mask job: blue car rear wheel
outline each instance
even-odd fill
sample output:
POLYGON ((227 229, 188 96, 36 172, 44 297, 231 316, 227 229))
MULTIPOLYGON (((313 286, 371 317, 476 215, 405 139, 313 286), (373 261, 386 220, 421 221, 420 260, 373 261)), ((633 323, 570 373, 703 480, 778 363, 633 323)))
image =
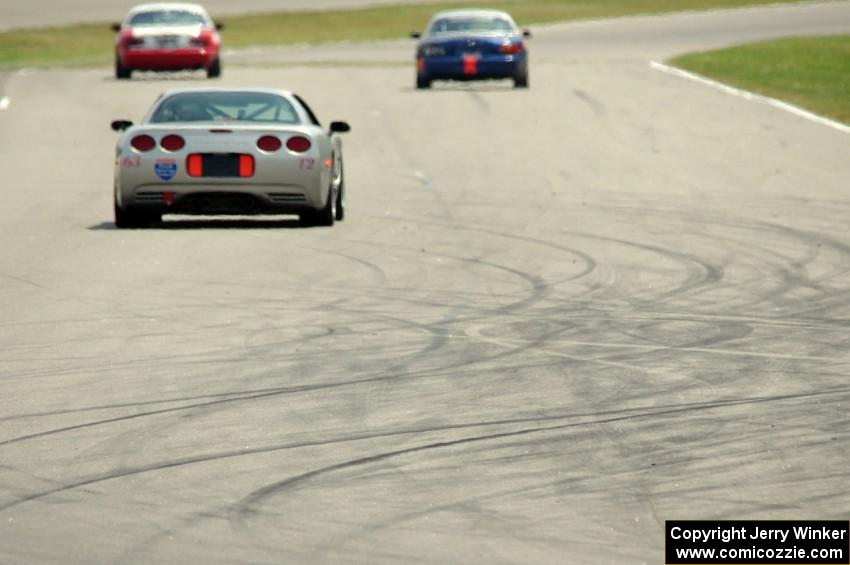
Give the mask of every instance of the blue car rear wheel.
POLYGON ((514 77, 514 84, 515 88, 528 88, 529 84, 529 80, 528 73, 527 69, 522 72, 514 77))

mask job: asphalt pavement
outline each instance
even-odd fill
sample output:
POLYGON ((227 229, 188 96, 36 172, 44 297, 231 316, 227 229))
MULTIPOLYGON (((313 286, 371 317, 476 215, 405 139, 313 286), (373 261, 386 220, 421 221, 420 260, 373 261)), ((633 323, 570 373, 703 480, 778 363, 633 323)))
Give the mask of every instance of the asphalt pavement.
POLYGON ((584 23, 538 29, 532 47, 531 89, 515 91, 509 83, 437 84, 432 91, 416 91, 409 43, 329 46, 299 60, 288 51, 266 54, 256 66, 233 53, 216 85, 282 87, 301 93, 324 121, 347 119, 354 129, 344 140, 348 217, 332 228, 299 228, 295 219, 168 219, 150 230, 116 230, 112 223, 113 118, 140 119, 161 90, 210 83, 201 73, 145 74, 117 83, 109 70, 29 70, 8 75, 4 88, 12 103, 0 115, 0 240, 0 563, 662 563, 665 519, 841 519, 850 507, 850 352, 850 135, 656 71, 648 61, 691 48, 774 34, 780 19, 798 33, 850 31, 850 1, 815 5, 584 23), (343 54, 364 64, 334 62, 343 54))

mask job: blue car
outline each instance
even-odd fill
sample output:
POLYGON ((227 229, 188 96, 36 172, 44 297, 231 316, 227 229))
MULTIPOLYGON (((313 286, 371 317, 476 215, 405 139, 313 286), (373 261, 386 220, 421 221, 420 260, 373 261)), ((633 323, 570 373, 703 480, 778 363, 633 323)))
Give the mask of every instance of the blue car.
POLYGON ((417 73, 416 88, 429 89, 433 80, 461 80, 512 79, 516 88, 528 88, 529 81, 527 44, 524 39, 531 36, 529 30, 520 30, 508 13, 491 10, 454 10, 441 12, 433 16, 424 35, 415 31, 410 36, 420 40, 417 49, 417 73))

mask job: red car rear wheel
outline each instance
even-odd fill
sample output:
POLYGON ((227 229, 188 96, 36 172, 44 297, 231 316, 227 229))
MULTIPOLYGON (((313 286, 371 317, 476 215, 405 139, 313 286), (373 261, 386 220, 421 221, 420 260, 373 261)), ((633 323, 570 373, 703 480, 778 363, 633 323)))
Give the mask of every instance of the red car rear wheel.
POLYGON ((131 79, 132 70, 123 66, 121 62, 120 57, 116 56, 115 65, 115 75, 116 79, 131 79))

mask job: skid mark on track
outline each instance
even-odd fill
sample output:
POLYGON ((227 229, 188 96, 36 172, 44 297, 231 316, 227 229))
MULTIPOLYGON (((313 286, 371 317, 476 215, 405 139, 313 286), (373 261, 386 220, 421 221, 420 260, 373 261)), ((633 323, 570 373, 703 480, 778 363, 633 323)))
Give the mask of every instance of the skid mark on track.
POLYGON ((42 289, 46 288, 45 286, 23 277, 18 276, 5 273, 0 273, 0 277, 23 284, 29 286, 36 288, 42 289))
MULTIPOLYGON (((714 355, 740 357, 750 357, 785 360, 804 361, 814 361, 826 363, 838 363, 843 364, 849 362, 830 356, 815 356, 734 350, 714 348, 665 346, 649 344, 599 342, 561 339, 548 339, 545 344, 552 346, 558 345, 571 346, 580 346, 604 349, 629 349, 652 352, 668 352, 701 353, 714 355)), ((473 328, 469 333, 470 338, 482 340, 509 347, 513 347, 528 342, 507 338, 492 338, 481 335, 479 328, 473 328)), ((537 347, 535 351, 558 356, 595 363, 602 363, 632 369, 633 365, 626 365, 593 358, 586 358, 574 356, 560 351, 553 351, 537 347)))
POLYGON ((670 260, 682 266, 686 274, 685 279, 668 289, 655 293, 649 298, 643 299, 639 298, 635 299, 638 303, 650 303, 659 302, 720 281, 723 277, 723 268, 702 259, 698 256, 655 245, 619 239, 595 234, 571 231, 564 234, 621 245, 649 252, 670 260))
POLYGON ((549 426, 542 426, 465 438, 430 443, 423 445, 389 451, 349 460, 308 471, 264 486, 254 491, 234 505, 231 520, 235 525, 241 527, 248 518, 257 512, 257 507, 273 496, 285 493, 326 475, 421 452, 453 448, 460 446, 545 433, 563 431, 574 428, 607 424, 635 419, 663 417, 698 410, 712 410, 720 408, 757 403, 780 401, 832 394, 847 394, 850 390, 845 388, 826 392, 798 395, 789 395, 767 399, 739 399, 683 408, 659 408, 647 413, 622 415, 582 422, 574 422, 549 426))
POLYGON ((366 260, 361 257, 340 251, 329 249, 322 249, 305 246, 305 249, 309 249, 315 252, 338 257, 351 261, 367 268, 372 274, 376 284, 383 286, 387 282, 387 277, 384 269, 379 266, 375 262, 366 260))
POLYGON ((466 91, 477 107, 484 115, 489 114, 491 110, 489 103, 481 94, 482 93, 472 90, 466 90, 466 91))
MULTIPOLYGON (((532 245, 561 252, 570 257, 582 260, 583 266, 578 272, 558 282, 570 282, 585 277, 595 270, 597 266, 597 262, 591 255, 576 248, 571 247, 548 240, 494 229, 486 227, 467 224, 462 225, 448 224, 439 220, 427 220, 423 218, 418 218, 417 223, 424 224, 434 227, 457 230, 488 235, 509 240, 532 244, 532 245)), ((403 222, 407 220, 401 218, 370 216, 371 218, 387 221, 403 222)))
POLYGON ((573 92, 577 98, 589 106, 594 113, 598 118, 602 118, 606 116, 606 111, 605 107, 601 102, 584 91, 579 89, 574 89, 573 92))
POLYGON ((704 295, 706 299, 722 292, 734 292, 734 307, 754 308, 761 305, 779 306, 782 310, 773 314, 777 317, 796 316, 846 302, 847 284, 842 284, 850 268, 850 255, 847 245, 830 236, 797 230, 781 225, 701 212, 696 213, 673 208, 647 208, 605 205, 600 207, 631 215, 637 222, 650 215, 668 221, 687 216, 690 225, 701 229, 686 228, 686 236, 706 248, 726 253, 732 262, 724 267, 752 271, 749 280, 739 275, 735 279, 718 281, 698 289, 689 296, 704 295), (809 289, 815 296, 795 297, 791 294, 809 289), (816 276, 811 271, 816 268, 822 270, 816 276), (808 308, 799 308, 803 302, 808 308))
POLYGON ((816 398, 850 393, 850 388, 837 388, 818 392, 721 400, 647 408, 643 407, 613 411, 602 411, 589 414, 564 414, 530 418, 488 421, 444 426, 426 427, 349 435, 321 440, 290 443, 278 445, 235 450, 175 459, 121 469, 80 479, 14 499, 0 505, 1 512, 23 504, 68 491, 109 481, 152 472, 227 459, 309 447, 325 446, 356 441, 485 427, 581 418, 591 418, 584 421, 572 422, 550 426, 541 426, 439 442, 386 452, 325 467, 285 479, 257 490, 240 501, 235 507, 241 515, 251 513, 255 504, 279 490, 284 490, 330 472, 417 452, 535 434, 637 419, 651 418, 731 407, 816 398))
POLYGON ((777 224, 767 223, 763 227, 796 239, 807 245, 812 249, 820 250, 824 248, 833 251, 839 260, 830 262, 830 271, 820 275, 816 281, 811 279, 805 271, 797 277, 796 281, 800 286, 805 285, 820 291, 822 295, 819 299, 812 302, 810 306, 796 308, 790 315, 795 316, 817 312, 835 306, 845 306, 850 295, 850 281, 846 278, 850 270, 850 245, 831 236, 793 228, 777 224), (831 282, 833 286, 827 287, 826 282, 831 282))

